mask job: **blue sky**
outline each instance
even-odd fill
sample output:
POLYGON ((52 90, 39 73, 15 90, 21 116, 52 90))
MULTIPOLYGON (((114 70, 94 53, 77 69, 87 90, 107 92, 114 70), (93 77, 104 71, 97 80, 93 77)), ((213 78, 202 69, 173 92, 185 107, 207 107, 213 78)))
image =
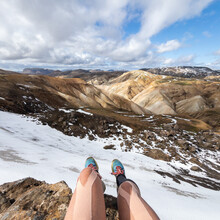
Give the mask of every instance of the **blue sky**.
POLYGON ((219 15, 220 9, 220 1, 213 1, 208 7, 203 10, 201 14, 191 19, 177 22, 168 27, 163 30, 158 34, 151 38, 153 44, 159 44, 164 41, 168 41, 170 39, 178 39, 182 44, 181 48, 176 51, 167 52, 165 55, 168 57, 174 58, 180 56, 191 54, 195 56, 195 62, 202 65, 208 65, 212 63, 216 58, 215 53, 220 47, 220 13, 219 15))
POLYGON ((207 66, 216 69, 220 69, 220 27, 220 0, 104 0, 96 0, 92 2, 88 0, 83 1, 77 0, 46 0, 34 0, 30 1, 22 0, 1 0, 0 5, 0 69, 21 70, 26 67, 43 67, 57 69, 74 69, 78 68, 91 69, 97 68, 104 69, 135 69, 147 67, 174 66, 184 65, 207 66))

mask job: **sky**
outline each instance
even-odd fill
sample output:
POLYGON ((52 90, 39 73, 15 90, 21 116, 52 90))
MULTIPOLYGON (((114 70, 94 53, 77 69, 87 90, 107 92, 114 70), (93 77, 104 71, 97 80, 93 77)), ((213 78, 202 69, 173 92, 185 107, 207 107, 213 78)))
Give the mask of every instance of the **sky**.
POLYGON ((88 69, 134 69, 154 67, 179 66, 186 65, 210 67, 214 69, 220 69, 220 0, 103 0, 35 0, 0 0, 0 68, 20 71, 24 68, 31 67, 39 67, 55 69, 75 69, 79 68, 88 69))

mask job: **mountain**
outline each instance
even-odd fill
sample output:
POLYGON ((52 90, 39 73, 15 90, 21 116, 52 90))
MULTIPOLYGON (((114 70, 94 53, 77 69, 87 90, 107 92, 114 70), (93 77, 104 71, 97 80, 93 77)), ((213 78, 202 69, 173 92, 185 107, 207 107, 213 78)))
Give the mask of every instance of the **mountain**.
POLYGON ((6 74, 20 74, 18 73, 13 71, 9 71, 1 69, 0 68, 0 73, 1 75, 6 74))
POLYGON ((51 69, 37 68, 24 68, 22 73, 24 74, 28 74, 35 75, 35 74, 38 75, 48 75, 53 72, 55 71, 51 69))
POLYGON ((48 69, 40 68, 25 68, 22 73, 24 74, 35 75, 44 75, 62 78, 80 78, 86 81, 96 82, 97 80, 99 83, 103 83, 108 81, 113 78, 118 76, 124 73, 126 71, 117 71, 111 70, 105 71, 97 69, 95 70, 86 70, 82 69, 68 70, 63 71, 57 70, 48 69))
POLYGON ((148 111, 128 100, 115 94, 109 94, 104 92, 92 85, 87 83, 81 79, 77 78, 65 79, 46 76, 30 75, 18 75, 1 75, 0 82, 1 101, 2 103, 1 108, 7 110, 22 113, 33 112, 41 112, 46 109, 50 108, 67 107, 71 108, 90 107, 99 109, 125 110, 134 112, 139 114, 150 113, 148 111))
MULTIPOLYGON (((168 161, 173 159, 172 145, 176 145, 182 148, 187 155, 191 155, 194 152, 190 150, 196 144, 200 149, 205 147, 211 150, 219 148, 219 142, 215 142, 215 138, 210 137, 205 140, 210 144, 203 145, 202 137, 204 136, 203 131, 211 130, 215 132, 220 132, 220 113, 219 109, 220 101, 220 88, 219 83, 211 81, 177 78, 151 74, 145 71, 138 70, 125 73, 106 82, 108 83, 92 84, 79 78, 61 78, 45 76, 17 74, 11 75, 0 75, 0 110, 7 111, 23 114, 30 114, 54 128, 69 135, 84 137, 88 136, 92 141, 98 137, 105 138, 114 135, 118 137, 123 134, 123 125, 133 128, 131 135, 128 131, 129 139, 124 141, 120 146, 125 146, 125 150, 129 151, 131 146, 136 143, 138 148, 142 149, 145 154, 151 157, 168 161), (197 132, 197 139, 193 142, 185 135, 184 130, 197 132), (149 147, 152 140, 156 149, 147 149, 141 144, 142 140, 149 147), (178 136, 185 140, 183 145, 177 141, 178 136), (159 149, 164 149, 164 146, 169 154, 165 153, 160 153, 159 149), (173 140, 173 144, 170 144, 170 136, 177 138, 173 140), (162 143, 155 137, 160 137, 164 140, 162 143)), ((177 160, 184 160, 181 155, 175 149, 175 153, 177 160)))
POLYGON ((144 68, 140 70, 142 70, 153 73, 153 74, 164 75, 179 77, 188 78, 203 78, 209 76, 218 76, 220 75, 220 71, 213 70, 209 68, 205 67, 201 67, 185 66, 180 66, 178 67, 173 67, 155 68, 144 68))
MULTIPOLYGON (((30 74, 45 75, 57 77, 72 78, 81 78, 87 81, 91 80, 94 81, 98 80, 106 82, 115 77, 117 77, 128 71, 124 71, 110 70, 106 71, 98 69, 92 70, 77 69, 75 70, 66 70, 64 71, 48 69, 40 68, 25 68, 23 71, 24 74, 30 74)), ((207 67, 185 66, 179 66, 178 67, 174 67, 152 68, 144 68, 140 69, 147 72, 158 75, 162 75, 178 77, 189 78, 203 78, 211 76, 211 77, 215 76, 216 77, 220 76, 220 71, 218 70, 211 70, 213 69, 207 67)))
POLYGON ((216 130, 220 130, 220 86, 218 80, 214 80, 188 78, 160 75, 156 75, 146 71, 140 70, 135 71, 131 71, 123 74, 106 83, 102 84, 98 83, 94 85, 104 91, 108 91, 110 93, 116 94, 132 101, 143 108, 150 111, 155 114, 183 115, 201 119, 208 123, 210 125, 216 128, 216 130), (213 120, 212 114, 209 120, 203 118, 202 113, 209 110, 211 110, 218 117, 213 120))
POLYGON ((141 70, 136 70, 108 76, 103 73, 91 76, 82 70, 81 78, 55 77, 29 74, 0 74, 0 166, 1 184, 29 176, 52 183, 64 180, 73 189, 80 171, 83 167, 85 157, 94 156, 100 164, 100 170, 107 187, 107 193, 116 196, 115 181, 109 174, 110 165, 113 158, 118 158, 124 163, 128 177, 137 181, 142 193, 149 201, 162 219, 188 219, 192 217, 198 219, 218 216, 218 207, 220 184, 220 168, 219 164, 220 148, 220 85, 216 77, 198 79, 159 75, 141 70), (206 212, 201 214, 201 209, 196 208, 195 202, 200 207, 206 207, 206 212), (166 203, 170 204, 171 211, 167 213, 166 203), (87 80, 81 79, 88 76, 87 80))

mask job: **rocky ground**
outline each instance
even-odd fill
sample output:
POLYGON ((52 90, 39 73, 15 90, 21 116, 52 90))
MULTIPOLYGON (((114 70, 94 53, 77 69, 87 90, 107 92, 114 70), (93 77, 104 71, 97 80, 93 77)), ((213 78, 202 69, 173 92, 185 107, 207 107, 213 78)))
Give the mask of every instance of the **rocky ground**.
MULTIPOLYGON (((0 186, 0 220, 15 220, 20 219, 27 220, 31 219, 36 220, 63 220, 65 216, 72 195, 72 191, 64 181, 54 184, 48 184, 44 182, 31 178, 26 178, 14 182, 6 183, 0 186)), ((115 220, 119 219, 117 209, 117 202, 116 198, 109 195, 105 195, 106 215, 106 220, 115 220)))
MULTIPOLYGON (((199 172, 204 172, 209 178, 198 178, 189 174, 187 170, 179 170, 179 176, 173 177, 166 173, 157 173, 167 176, 176 180, 182 180, 197 185, 216 190, 220 190, 220 184, 211 179, 220 180, 219 169, 220 171, 218 152, 220 152, 220 135, 210 131, 205 131, 198 128, 197 121, 191 121, 190 119, 166 116, 141 116, 129 114, 129 112, 118 113, 122 117, 116 119, 109 114, 107 118, 104 112, 97 114, 95 110, 90 109, 82 110, 66 110, 62 110, 35 115, 43 124, 47 124, 52 127, 70 136, 78 136, 81 138, 87 137, 91 140, 96 140, 100 138, 112 138, 119 141, 121 150, 126 152, 133 151, 143 154, 154 159, 168 161, 178 161, 184 164, 191 164, 191 170, 199 172)), ((111 149, 115 150, 117 146, 111 144, 104 147, 106 150, 111 149)))

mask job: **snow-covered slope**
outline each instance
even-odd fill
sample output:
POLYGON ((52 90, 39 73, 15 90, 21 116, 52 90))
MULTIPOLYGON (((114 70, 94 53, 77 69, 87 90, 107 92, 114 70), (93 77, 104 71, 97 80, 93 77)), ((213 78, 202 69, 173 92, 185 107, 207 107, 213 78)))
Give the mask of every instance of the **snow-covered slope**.
POLYGON ((170 67, 156 68, 144 69, 154 74, 164 75, 175 76, 183 77, 188 78, 203 78, 207 76, 212 76, 210 75, 216 76, 220 75, 220 72, 206 67, 187 66, 180 66, 176 67, 170 67))
MULTIPOLYGON (((74 189, 79 173, 84 167, 85 159, 89 156, 94 156, 99 164, 101 174, 106 185, 106 193, 116 196, 116 186, 114 176, 110 175, 111 169, 111 161, 116 158, 120 159, 124 163, 127 177, 133 179, 138 185, 144 198, 157 212, 161 219, 168 220, 176 219, 180 220, 197 219, 218 219, 220 215, 220 211, 219 207, 220 201, 220 192, 200 187, 195 187, 190 184, 183 182, 180 184, 173 181, 169 178, 164 178, 155 172, 155 170, 164 171, 171 173, 176 173, 174 168, 187 167, 177 162, 167 162, 155 160, 135 152, 121 152, 120 147, 115 150, 106 150, 102 148, 106 145, 114 143, 117 147, 118 141, 111 138, 92 141, 65 135, 62 133, 29 117, 0 111, 0 184, 29 176, 52 183, 63 180, 73 189, 74 189)), ((195 172, 194 175, 202 175, 195 172)))

